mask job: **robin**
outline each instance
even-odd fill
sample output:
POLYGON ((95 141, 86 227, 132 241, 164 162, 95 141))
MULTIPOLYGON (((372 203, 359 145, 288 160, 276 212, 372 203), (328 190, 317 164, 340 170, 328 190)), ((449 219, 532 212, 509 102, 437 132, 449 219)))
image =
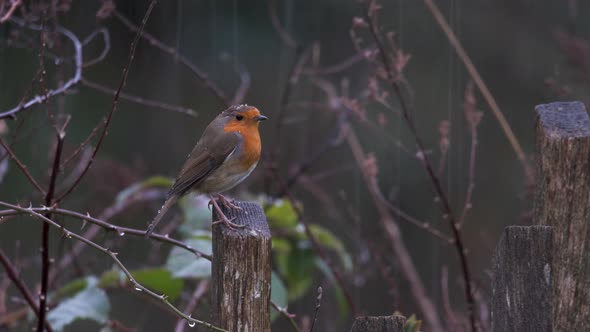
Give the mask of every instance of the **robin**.
POLYGON ((214 119, 207 127, 185 162, 170 191, 164 204, 148 227, 146 237, 150 234, 171 206, 182 196, 191 190, 208 195, 221 220, 214 222, 213 224, 222 223, 231 228, 240 227, 225 216, 221 210, 215 198, 228 207, 240 209, 220 194, 234 187, 247 178, 257 165, 261 154, 261 142, 259 132, 259 122, 267 119, 257 108, 247 105, 234 105, 225 110, 214 119))

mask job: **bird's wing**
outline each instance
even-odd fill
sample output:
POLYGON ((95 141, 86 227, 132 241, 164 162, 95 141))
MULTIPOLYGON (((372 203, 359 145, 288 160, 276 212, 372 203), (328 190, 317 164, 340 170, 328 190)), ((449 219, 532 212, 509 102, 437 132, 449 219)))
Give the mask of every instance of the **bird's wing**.
POLYGON ((242 138, 235 132, 219 132, 214 135, 206 135, 205 133, 188 157, 181 170, 169 194, 170 196, 175 195, 184 195, 191 187, 196 186, 209 174, 220 166, 226 159, 237 147, 242 138))

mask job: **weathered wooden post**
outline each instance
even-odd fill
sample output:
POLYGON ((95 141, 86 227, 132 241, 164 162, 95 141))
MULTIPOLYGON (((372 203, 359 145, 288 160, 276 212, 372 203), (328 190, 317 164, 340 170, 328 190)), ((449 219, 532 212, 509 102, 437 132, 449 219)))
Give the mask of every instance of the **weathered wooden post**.
MULTIPOLYGON (((247 202, 239 202, 234 202, 241 210, 222 207, 224 214, 229 218, 237 217, 233 222, 247 227, 232 230, 223 225, 213 226, 212 269, 212 323, 231 332, 251 331, 262 332, 270 332, 271 253, 271 236, 264 212, 258 204, 247 202)), ((219 220, 214 209, 213 220, 219 220)))
POLYGON ((510 226, 505 228, 504 232, 496 249, 493 269, 492 332, 527 332, 552 332, 551 316, 552 312, 552 227, 542 226, 510 226))
POLYGON ((402 316, 365 316, 363 317, 357 317, 354 322, 350 331, 351 332, 404 332, 404 326, 406 319, 402 316))
POLYGON ((567 103, 553 103, 537 106, 536 137, 537 161, 537 188, 535 200, 535 220, 537 224, 553 226, 553 292, 554 296, 553 313, 553 326, 555 331, 590 331, 590 120, 582 102, 569 102, 567 103))

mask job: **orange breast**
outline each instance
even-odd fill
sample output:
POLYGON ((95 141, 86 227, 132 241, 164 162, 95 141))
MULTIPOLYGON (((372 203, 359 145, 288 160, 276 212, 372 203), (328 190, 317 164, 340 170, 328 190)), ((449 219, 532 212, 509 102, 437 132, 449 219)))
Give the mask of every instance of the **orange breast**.
POLYGON ((257 125, 243 125, 227 125, 223 130, 227 132, 230 131, 234 131, 240 133, 243 139, 243 144, 239 158, 241 166, 243 167, 243 171, 246 171, 259 160, 261 152, 261 142, 259 133, 257 125))

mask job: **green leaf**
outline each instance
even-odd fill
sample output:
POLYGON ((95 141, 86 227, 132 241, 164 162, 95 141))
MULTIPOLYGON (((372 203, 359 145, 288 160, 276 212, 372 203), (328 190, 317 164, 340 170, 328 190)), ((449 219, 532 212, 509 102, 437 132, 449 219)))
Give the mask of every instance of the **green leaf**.
POLYGON ((174 184, 174 180, 170 178, 161 176, 154 176, 133 184, 128 187, 120 192, 116 197, 115 202, 119 203, 123 202, 131 196, 144 189, 149 188, 169 188, 174 184))
MULTIPOLYGON (((288 295, 287 290, 283 282, 278 274, 273 270, 271 277, 271 301, 280 307, 286 307, 288 303, 288 295)), ((278 318, 278 314, 274 309, 271 313, 271 320, 278 318)))
POLYGON ((308 248, 299 248, 292 251, 288 254, 277 257, 277 265, 282 276, 287 284, 288 292, 288 299, 291 301, 299 298, 305 294, 312 284, 313 280, 314 260, 314 254, 312 250, 308 248))
MULTIPOLYGON (((208 278, 211 274, 211 262, 205 259, 196 257, 193 253, 178 247, 174 247, 171 251, 166 262, 166 269, 171 272, 173 277, 180 278, 208 278)), ((185 241, 190 246, 205 253, 212 253, 211 233, 204 231, 197 231, 193 237, 185 241)))
POLYGON ((412 314, 406 321, 404 328, 404 332, 417 332, 419 331, 421 327, 422 321, 417 319, 415 315, 416 314, 412 314))
POLYGON ((91 287, 80 292, 73 297, 60 303, 58 306, 49 312, 47 318, 54 330, 61 331, 68 325, 77 320, 83 319, 96 321, 100 324, 104 324, 108 317, 110 310, 110 303, 106 294, 102 289, 91 287))
POLYGON ((275 201, 270 207, 266 208, 265 212, 266 216, 269 221, 270 226, 280 228, 293 228, 297 226, 297 215, 294 208, 289 201, 281 199, 275 201))
POLYGON ((87 288, 88 288, 89 284, 88 280, 85 278, 81 278, 72 281, 65 285, 61 288, 51 293, 50 298, 54 301, 58 301, 65 297, 70 297, 87 288))
POLYGON ((141 284, 153 290, 155 290, 166 295, 172 301, 178 298, 182 291, 183 287, 183 280, 178 278, 174 278, 171 272, 162 268, 155 269, 150 269, 134 271, 131 272, 135 279, 141 284))
POLYGON ((191 237, 196 230, 207 229, 211 223, 212 213, 208 206, 210 200, 205 196, 198 196, 188 195, 179 200, 179 206, 183 212, 184 218, 183 224, 178 228, 183 237, 191 237))
POLYGON ((316 224, 310 224, 309 227, 311 232, 314 236, 318 242, 318 243, 327 248, 333 250, 337 253, 341 263, 345 270, 350 271, 352 268, 352 260, 350 256, 346 250, 342 242, 330 231, 316 224))

